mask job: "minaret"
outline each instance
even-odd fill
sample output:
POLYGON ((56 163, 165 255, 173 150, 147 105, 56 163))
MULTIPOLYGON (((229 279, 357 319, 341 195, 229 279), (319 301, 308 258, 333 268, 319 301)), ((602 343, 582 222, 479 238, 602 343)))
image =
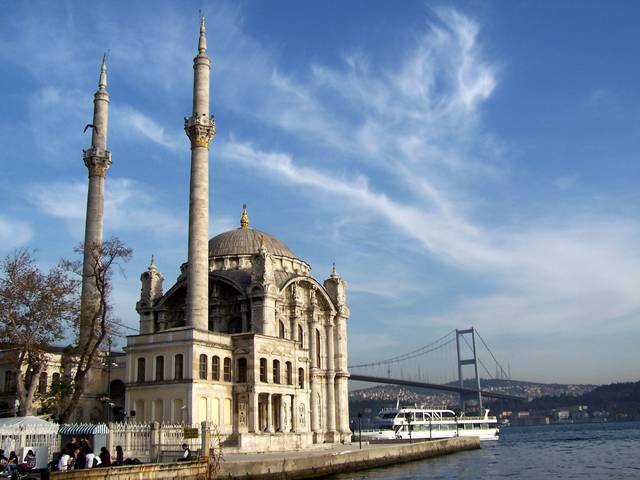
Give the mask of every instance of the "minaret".
POLYGON ((107 91, 106 54, 102 60, 98 89, 94 96, 94 109, 91 147, 83 152, 83 159, 88 171, 89 180, 87 202, 84 244, 83 273, 81 299, 80 330, 79 340, 81 345, 85 344, 90 336, 93 319, 99 308, 99 299, 94 283, 94 273, 92 251, 95 245, 101 245, 103 240, 104 194, 104 186, 106 173, 112 162, 110 153, 107 149, 109 95, 107 91))
POLYGON ((207 55, 204 16, 201 20, 198 54, 194 59, 193 115, 185 120, 185 131, 191 142, 191 161, 189 215, 188 263, 187 280, 187 310, 186 319, 187 325, 204 330, 208 329, 208 204, 209 191, 208 178, 209 145, 215 134, 215 123, 213 116, 209 116, 210 61, 207 55))

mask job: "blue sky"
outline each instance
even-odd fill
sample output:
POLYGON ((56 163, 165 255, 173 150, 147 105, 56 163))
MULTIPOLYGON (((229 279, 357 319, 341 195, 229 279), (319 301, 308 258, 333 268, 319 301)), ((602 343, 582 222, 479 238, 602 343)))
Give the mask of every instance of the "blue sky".
POLYGON ((316 278, 327 278, 332 261, 349 284, 351 361, 357 363, 419 347, 457 327, 476 326, 516 378, 545 381, 598 383, 638 379, 640 300, 639 148, 640 144, 640 35, 636 26, 640 5, 634 2, 350 2, 1 2, 0 26, 0 255, 24 245, 35 248, 44 267, 72 254, 72 249, 82 238, 87 178, 81 155, 91 139, 81 131, 90 120, 102 53, 109 50, 110 131, 108 143, 114 159, 107 178, 106 235, 117 235, 134 249, 135 257, 115 283, 115 311, 126 325, 138 325, 134 305, 139 293, 139 276, 154 253, 168 289, 186 258, 189 147, 181 125, 191 109, 192 59, 196 50, 199 9, 206 15, 209 50, 212 61, 212 106, 219 130, 211 151, 211 235, 237 227, 242 204, 247 202, 252 226, 276 235, 312 266, 316 278))

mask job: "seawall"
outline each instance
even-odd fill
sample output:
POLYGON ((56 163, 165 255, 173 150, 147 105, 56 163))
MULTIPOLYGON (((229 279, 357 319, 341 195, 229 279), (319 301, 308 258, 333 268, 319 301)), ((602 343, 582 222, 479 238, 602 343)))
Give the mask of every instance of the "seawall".
MULTIPOLYGON (((357 443, 329 450, 260 454, 231 455, 223 460, 215 477, 221 479, 241 478, 246 480, 303 479, 373 468, 445 455, 461 451, 481 448, 478 437, 462 437, 458 438, 389 445, 368 445, 359 450, 357 443)), ((208 465, 206 461, 196 461, 165 464, 150 464, 52 473, 50 478, 73 480, 161 480, 177 478, 186 478, 204 480, 208 478, 208 465)))

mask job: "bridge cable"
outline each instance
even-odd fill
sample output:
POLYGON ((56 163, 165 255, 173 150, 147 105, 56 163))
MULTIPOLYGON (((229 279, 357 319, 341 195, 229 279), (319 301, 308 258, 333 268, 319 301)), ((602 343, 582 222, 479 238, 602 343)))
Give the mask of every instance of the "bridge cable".
POLYGON ((423 355, 439 349, 453 342, 456 339, 452 338, 441 345, 436 345, 455 333, 454 329, 445 335, 426 345, 415 350, 379 361, 363 364, 349 366, 348 369, 358 368, 362 368, 383 365, 388 365, 402 361, 411 359, 421 355, 423 355))
POLYGON ((480 334, 476 328, 475 332, 493 359, 496 364, 500 369, 505 378, 508 378, 508 374, 507 376, 505 370, 501 364, 496 358, 492 351, 489 347, 488 345, 480 334))

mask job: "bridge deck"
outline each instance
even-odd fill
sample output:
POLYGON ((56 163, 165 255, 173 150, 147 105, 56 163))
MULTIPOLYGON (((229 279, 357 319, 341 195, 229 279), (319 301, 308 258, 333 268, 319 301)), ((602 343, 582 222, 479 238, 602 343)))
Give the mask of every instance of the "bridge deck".
MULTIPOLYGON (((385 377, 378 377, 355 374, 350 374, 350 380, 357 381, 361 381, 373 383, 378 383, 409 386, 433 390, 445 391, 457 393, 474 394, 478 393, 477 389, 447 385, 436 384, 400 379, 396 379, 385 377)), ((492 391, 480 390, 481 396, 486 397, 508 400, 525 401, 527 398, 492 391)))

